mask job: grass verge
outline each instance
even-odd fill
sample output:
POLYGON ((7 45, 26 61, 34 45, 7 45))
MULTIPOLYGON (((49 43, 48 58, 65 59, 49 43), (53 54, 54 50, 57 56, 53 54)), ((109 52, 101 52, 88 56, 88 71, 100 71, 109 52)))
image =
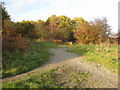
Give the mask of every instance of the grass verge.
POLYGON ((103 45, 90 45, 78 44, 74 44, 73 49, 69 50, 68 51, 68 52, 72 52, 76 53, 84 58, 84 60, 89 61, 103 65, 105 67, 113 72, 118 73, 118 46, 116 45, 109 45, 111 46, 103 45))
POLYGON ((85 82, 87 79, 87 78, 91 76, 91 74, 79 71, 74 70, 72 67, 68 66, 60 66, 62 67, 58 67, 52 70, 47 71, 43 73, 41 73, 33 74, 29 76, 25 79, 23 79, 16 81, 7 82, 3 82, 3 88, 80 88, 84 87, 85 83, 85 82))
POLYGON ((4 52, 3 55, 2 59, 3 65, 2 75, 3 79, 5 77, 16 75, 19 74, 24 73, 40 66, 49 60, 51 53, 49 52, 49 48, 53 48, 57 47, 57 45, 51 42, 31 42, 31 45, 29 49, 22 52, 23 51, 8 52, 4 52))

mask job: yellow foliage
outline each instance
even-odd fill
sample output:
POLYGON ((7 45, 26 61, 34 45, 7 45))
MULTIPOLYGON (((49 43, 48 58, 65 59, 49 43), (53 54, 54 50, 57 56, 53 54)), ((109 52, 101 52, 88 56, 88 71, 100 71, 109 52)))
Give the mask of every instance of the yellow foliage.
POLYGON ((65 43, 64 44, 64 45, 68 45, 71 46, 72 44, 72 42, 67 42, 65 43))
POLYGON ((62 40, 54 40, 54 43, 59 44, 63 43, 62 42, 62 40))

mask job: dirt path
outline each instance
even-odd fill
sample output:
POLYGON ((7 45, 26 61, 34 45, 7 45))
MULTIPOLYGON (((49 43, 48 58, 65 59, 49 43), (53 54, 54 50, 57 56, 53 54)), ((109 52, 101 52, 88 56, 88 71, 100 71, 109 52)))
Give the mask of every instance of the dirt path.
POLYGON ((13 81, 21 79, 26 77, 26 75, 29 75, 33 73, 44 72, 48 70, 49 68, 49 70, 55 68, 59 66, 66 65, 72 66, 75 69, 87 72, 93 75, 87 80, 85 88, 117 88, 118 86, 118 75, 115 74, 110 72, 110 71, 105 68, 104 67, 94 63, 83 61, 81 57, 78 56, 73 53, 69 53, 64 50, 67 48, 55 48, 50 50, 54 55, 52 56, 50 61, 38 68, 31 71, 30 72, 18 75, 6 78, 5 78, 1 81, 5 82, 3 81, 13 81))

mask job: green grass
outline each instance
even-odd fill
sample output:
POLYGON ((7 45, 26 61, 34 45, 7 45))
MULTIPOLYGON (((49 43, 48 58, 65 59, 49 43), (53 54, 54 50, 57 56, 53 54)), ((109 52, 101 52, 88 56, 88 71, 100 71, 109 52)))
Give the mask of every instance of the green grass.
POLYGON ((73 68, 69 66, 60 66, 62 67, 58 67, 54 69, 47 71, 43 73, 41 73, 33 74, 29 76, 25 79, 23 79, 16 81, 7 82, 3 82, 3 88, 80 88, 84 87, 85 82, 87 79, 87 78, 91 76, 91 74, 79 71, 73 70, 73 68))
POLYGON ((118 73, 118 46, 116 45, 109 45, 111 46, 105 45, 90 45, 78 44, 74 44, 73 49, 69 50, 69 52, 74 52, 83 57, 85 59, 83 60, 89 61, 100 64, 104 66, 108 69, 116 73, 118 73))
POLYGON ((57 45, 51 42, 31 42, 30 48, 29 49, 24 51, 25 52, 20 51, 10 52, 4 52, 3 55, 2 59, 3 63, 2 77, 6 77, 19 74, 24 73, 40 66, 49 60, 51 54, 48 50, 50 49, 48 48, 53 48, 57 47, 57 45))

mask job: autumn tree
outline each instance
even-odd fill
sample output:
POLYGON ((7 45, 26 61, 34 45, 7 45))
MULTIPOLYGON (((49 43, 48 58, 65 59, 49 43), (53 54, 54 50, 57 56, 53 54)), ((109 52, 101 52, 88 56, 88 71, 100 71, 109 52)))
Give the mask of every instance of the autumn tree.
POLYGON ((73 23, 71 19, 69 17, 62 15, 63 16, 59 16, 58 19, 58 24, 62 31, 64 36, 64 41, 69 41, 73 40, 73 23))
POLYGON ((109 24, 107 23, 107 19, 104 17, 101 19, 98 18, 91 22, 91 26, 95 28, 97 35, 98 39, 98 43, 101 43, 106 41, 109 42, 108 40, 110 39, 108 39, 111 34, 111 28, 109 24))
MULTIPOLYGON (((3 5, 6 5, 2 2, 1 4, 0 2, 0 8, 2 11, 2 31, 3 29, 2 34, 2 47, 3 55, 2 53, 3 57, 5 54, 4 53, 5 51, 10 52, 17 50, 24 50, 28 48, 29 46, 29 42, 27 38, 21 37, 21 35, 20 34, 16 32, 18 25, 17 27, 13 21, 11 21, 10 17, 7 12, 5 6, 3 5)), ((6 60, 5 58, 4 61, 6 60)))
POLYGON ((74 29, 76 30, 80 28, 81 28, 84 23, 88 23, 86 20, 81 17, 75 17, 73 20, 73 21, 75 25, 74 29))
POLYGON ((110 34, 110 27, 107 23, 107 19, 105 18, 99 19, 95 19, 95 20, 91 22, 87 22, 87 21, 81 18, 74 18, 74 21, 76 21, 75 25, 76 23, 76 30, 74 34, 75 39, 76 37, 77 42, 82 43, 88 44, 91 43, 98 43, 105 42, 109 36, 110 34))
POLYGON ((45 23, 46 23, 46 27, 48 28, 46 28, 48 32, 49 33, 48 38, 50 38, 54 40, 55 39, 63 39, 63 34, 59 25, 59 18, 55 15, 50 16, 48 19, 47 19, 45 23))
POLYGON ((46 29, 45 22, 41 20, 38 20, 38 22, 34 24, 34 30, 33 31, 36 37, 37 38, 46 39, 48 35, 48 31, 46 29))
POLYGON ((56 27, 57 25, 57 16, 55 15, 53 15, 49 17, 48 18, 46 21, 46 22, 53 31, 56 27))
MULTIPOLYGON (((34 21, 26 21, 24 20, 22 21, 18 23, 17 22, 17 26, 22 26, 16 30, 21 34, 22 34, 22 36, 30 38, 32 38, 33 34, 32 37, 30 32, 32 32, 34 28, 34 24, 37 22, 34 21)), ((31 33, 34 34, 34 33, 35 32, 31 33)))
POLYGON ((95 43, 97 39, 96 35, 97 37, 97 35, 95 31, 94 27, 93 27, 88 23, 83 23, 82 25, 81 23, 81 28, 79 28, 75 31, 74 36, 76 38, 76 42, 79 43, 89 44, 90 43, 95 43))
POLYGON ((81 17, 75 17, 73 20, 75 25, 74 30, 74 37, 76 38, 76 42, 79 43, 85 43, 86 44, 90 42, 91 41, 90 38, 94 39, 90 36, 91 35, 89 34, 94 32, 92 31, 89 23, 81 17))

